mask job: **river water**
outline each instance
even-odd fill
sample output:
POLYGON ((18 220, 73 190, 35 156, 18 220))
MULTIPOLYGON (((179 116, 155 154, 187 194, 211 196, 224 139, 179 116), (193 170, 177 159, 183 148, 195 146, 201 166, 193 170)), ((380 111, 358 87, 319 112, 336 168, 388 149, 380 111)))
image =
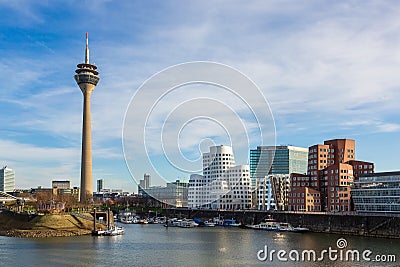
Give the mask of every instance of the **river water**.
POLYGON ((392 239, 370 238, 313 233, 282 233, 233 228, 212 227, 187 229, 171 227, 167 228, 160 225, 124 225, 125 235, 110 237, 96 237, 88 236, 34 239, 25 239, 5 237, 0 237, 0 266, 171 266, 320 266, 400 266, 400 240, 392 239), (345 254, 350 250, 359 252, 359 261, 353 260, 350 253, 346 261, 345 254), (307 253, 302 257, 304 250, 315 251, 317 260, 308 259, 307 253), (376 255, 391 262, 372 262, 376 255), (270 257, 271 250, 282 250, 280 260, 276 252, 270 257), (322 261, 318 261, 323 250, 327 250, 322 261), (366 258, 362 258, 362 253, 366 250, 370 250, 366 258), (337 240, 341 238, 345 238, 338 245, 337 240), (328 254, 331 246, 331 255, 328 254))

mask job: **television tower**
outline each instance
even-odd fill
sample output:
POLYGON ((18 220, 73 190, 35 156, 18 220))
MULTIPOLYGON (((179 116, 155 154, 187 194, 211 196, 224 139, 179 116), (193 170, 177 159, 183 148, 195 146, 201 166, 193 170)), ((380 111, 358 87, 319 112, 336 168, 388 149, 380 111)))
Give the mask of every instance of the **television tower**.
POLYGON ((91 128, 90 101, 91 94, 95 88, 99 80, 97 68, 95 65, 89 63, 88 33, 86 32, 85 62, 77 65, 76 75, 74 77, 84 96, 83 111, 82 145, 81 168, 80 202, 85 203, 91 200, 93 192, 92 165, 92 151, 91 128))

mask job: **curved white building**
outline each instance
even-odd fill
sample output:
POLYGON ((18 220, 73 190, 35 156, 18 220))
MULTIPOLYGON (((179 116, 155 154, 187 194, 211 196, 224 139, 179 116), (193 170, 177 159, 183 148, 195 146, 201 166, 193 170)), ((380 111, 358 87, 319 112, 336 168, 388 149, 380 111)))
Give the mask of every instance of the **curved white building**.
POLYGON ((231 209, 245 209, 251 207, 251 197, 250 170, 248 165, 235 166, 235 161, 232 147, 221 145, 210 147, 210 152, 203 154, 203 175, 191 175, 189 182, 189 191, 188 195, 189 207, 194 208, 231 209))

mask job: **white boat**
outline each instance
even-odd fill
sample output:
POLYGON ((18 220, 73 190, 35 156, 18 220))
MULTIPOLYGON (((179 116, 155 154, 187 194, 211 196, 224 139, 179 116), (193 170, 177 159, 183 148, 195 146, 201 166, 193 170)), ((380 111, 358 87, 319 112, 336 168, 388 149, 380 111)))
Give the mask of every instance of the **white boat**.
POLYGON ((128 211, 123 211, 125 212, 121 212, 118 216, 118 220, 122 223, 126 224, 130 224, 133 223, 132 218, 133 220, 133 216, 132 213, 128 211))
POLYGON ((276 231, 279 230, 279 223, 274 220, 270 218, 258 224, 254 225, 246 225, 247 228, 249 228, 257 230, 276 231))
POLYGON ((146 224, 149 222, 145 219, 141 218, 137 216, 136 216, 132 218, 132 223, 137 224, 146 224))
POLYGON ((214 227, 217 225, 214 223, 209 221, 205 221, 204 224, 205 227, 214 227))
POLYGON ((197 227, 198 225, 197 223, 192 220, 183 220, 178 223, 178 227, 185 228, 190 228, 197 227))
POLYGON ((309 228, 303 227, 294 227, 292 230, 292 232, 301 233, 309 232, 310 231, 309 228))
POLYGON ((224 220, 219 217, 217 218, 213 218, 213 223, 217 226, 223 226, 224 222, 224 220))
POLYGON ((106 230, 104 235, 109 236, 123 235, 125 233, 123 228, 121 227, 115 226, 111 228, 106 230))
POLYGON ((287 223, 280 222, 278 223, 278 227, 277 231, 286 232, 293 231, 293 228, 291 224, 287 223))
POLYGON ((96 230, 92 231, 92 235, 95 236, 104 236, 106 233, 106 231, 101 229, 96 230))
POLYGON ((246 225, 247 228, 258 230, 276 231, 283 232, 295 232, 302 233, 307 232, 310 230, 308 228, 302 227, 293 227, 290 223, 278 222, 277 222, 270 218, 269 218, 265 220, 265 221, 255 225, 246 225))
POLYGON ((133 223, 132 218, 133 217, 121 217, 120 220, 121 223, 127 224, 131 224, 133 223))
POLYGON ((174 219, 169 219, 165 225, 163 226, 169 227, 169 226, 173 227, 190 228, 197 227, 198 225, 197 223, 192 220, 183 219, 172 218, 174 219))

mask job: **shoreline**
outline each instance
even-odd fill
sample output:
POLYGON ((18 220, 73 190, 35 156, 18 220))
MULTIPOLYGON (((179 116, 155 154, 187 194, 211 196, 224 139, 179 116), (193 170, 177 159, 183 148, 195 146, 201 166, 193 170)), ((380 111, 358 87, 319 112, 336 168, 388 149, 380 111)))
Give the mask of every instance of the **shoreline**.
POLYGON ((69 229, 61 230, 25 230, 15 229, 11 229, 9 230, 4 230, 0 231, 0 236, 12 237, 17 238, 41 238, 62 237, 68 237, 77 236, 90 235, 91 231, 90 230, 80 229, 76 230, 76 229, 67 230, 69 229))
MULTIPOLYGON (((19 238, 39 238, 62 237, 66 237, 88 235, 92 234, 93 226, 93 221, 88 219, 81 218, 70 214, 65 214, 61 215, 57 214, 41 215, 33 216, 25 214, 19 214, 7 211, 0 213, 0 236, 14 237, 19 238)), ((93 217, 89 214, 85 214, 88 218, 93 217)))

